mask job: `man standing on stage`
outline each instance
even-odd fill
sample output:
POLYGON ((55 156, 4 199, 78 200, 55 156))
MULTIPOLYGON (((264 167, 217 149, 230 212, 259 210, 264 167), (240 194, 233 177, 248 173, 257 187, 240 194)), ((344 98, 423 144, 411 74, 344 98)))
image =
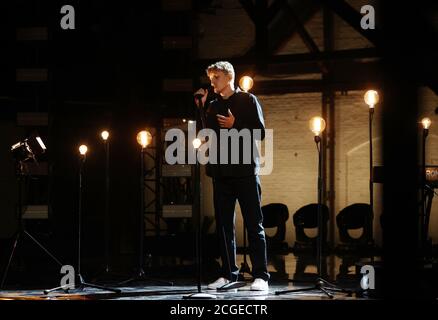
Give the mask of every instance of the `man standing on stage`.
POLYGON ((233 67, 229 62, 221 61, 209 66, 206 71, 217 98, 204 107, 207 98, 208 90, 200 89, 194 95, 202 95, 200 106, 199 100, 195 101, 201 110, 206 110, 205 119, 205 125, 217 133, 217 145, 218 164, 207 163, 207 175, 212 177, 213 183, 216 229, 220 243, 220 248, 222 263, 221 277, 208 285, 208 289, 217 289, 231 282, 238 281, 239 269, 236 264, 235 211, 236 199, 239 203, 248 234, 250 256, 254 281, 251 285, 251 290, 262 291, 268 290, 268 281, 270 276, 267 270, 267 256, 265 234, 263 226, 263 217, 261 209, 261 188, 258 174, 260 169, 258 157, 253 158, 253 148, 255 148, 256 130, 260 133, 258 139, 263 140, 265 133, 264 120, 261 106, 255 95, 234 88, 235 71, 233 67), (235 129, 240 132, 243 128, 251 131, 251 145, 248 150, 239 142, 239 162, 230 161, 232 155, 228 151, 228 161, 223 161, 220 156, 228 146, 228 141, 224 141, 219 131, 228 130, 235 129), (252 161, 242 161, 249 155, 252 161), (250 149, 251 155, 243 154, 250 149))

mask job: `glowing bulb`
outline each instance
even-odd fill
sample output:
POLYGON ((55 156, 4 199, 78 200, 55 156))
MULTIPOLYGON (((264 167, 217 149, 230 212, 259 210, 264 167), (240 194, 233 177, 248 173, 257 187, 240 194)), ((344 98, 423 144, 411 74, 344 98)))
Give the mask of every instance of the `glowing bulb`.
POLYGON ((313 117, 309 122, 309 126, 311 131, 316 135, 314 136, 319 136, 324 130, 326 126, 326 123, 324 119, 320 117, 313 117))
POLYGON ((87 146, 85 145, 81 145, 79 148, 79 150, 80 154, 84 156, 87 152, 88 150, 87 146))
POLYGON ((196 150, 197 149, 201 146, 202 143, 200 139, 197 138, 193 140, 193 146, 196 150))
POLYGON ((109 132, 105 130, 106 131, 102 131, 101 134, 102 139, 105 141, 107 140, 109 136, 109 132))
POLYGON ((239 85, 243 91, 248 92, 253 86, 253 84, 254 82, 252 78, 248 76, 242 76, 239 81, 239 85))
POLYGON ((144 131, 140 131, 137 135, 137 142, 143 147, 141 148, 146 148, 150 143, 152 140, 152 136, 148 131, 142 130, 144 131))
POLYGON ((373 107, 378 103, 379 99, 379 96, 377 91, 373 90, 369 90, 365 93, 364 98, 364 100, 367 105, 371 108, 375 108, 373 107))
POLYGON ((429 129, 430 125, 431 125, 431 121, 430 119, 426 117, 427 118, 423 118, 421 121, 422 124, 424 129, 427 129, 425 130, 429 129))

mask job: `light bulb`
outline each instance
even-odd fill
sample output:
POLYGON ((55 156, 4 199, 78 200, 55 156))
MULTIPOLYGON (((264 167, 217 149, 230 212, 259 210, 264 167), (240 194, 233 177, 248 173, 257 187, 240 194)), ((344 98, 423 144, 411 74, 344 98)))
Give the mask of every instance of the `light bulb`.
POLYGON ((324 130, 326 126, 326 123, 324 119, 320 117, 313 117, 309 122, 309 127, 311 131, 316 135, 314 136, 319 136, 324 130))
POLYGON ((152 140, 152 136, 148 131, 144 130, 142 131, 140 131, 137 135, 137 142, 143 147, 141 148, 146 148, 150 143, 152 140))
POLYGON ((373 107, 378 103, 379 99, 379 96, 377 91, 373 90, 369 90, 365 93, 364 98, 364 100, 367 105, 371 108, 375 108, 373 107))
POLYGON ((86 145, 82 145, 79 147, 79 151, 81 155, 85 155, 87 153, 88 149, 86 145))
POLYGON ((431 120, 430 119, 426 117, 425 119, 424 117, 421 121, 423 128, 427 130, 427 128, 428 130, 431 124, 431 120))
POLYGON ((105 130, 106 131, 102 131, 101 134, 102 139, 105 141, 107 140, 109 136, 109 132, 105 130))
POLYGON ((248 76, 242 76, 239 81, 239 85, 243 91, 248 92, 253 86, 253 84, 254 82, 252 78, 248 76))
POLYGON ((196 138, 193 140, 193 146, 196 150, 197 149, 201 146, 202 143, 200 139, 196 138))

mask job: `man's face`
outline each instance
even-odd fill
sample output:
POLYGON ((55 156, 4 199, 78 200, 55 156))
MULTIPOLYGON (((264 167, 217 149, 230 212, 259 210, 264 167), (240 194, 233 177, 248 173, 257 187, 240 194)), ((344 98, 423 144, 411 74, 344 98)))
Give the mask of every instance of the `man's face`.
POLYGON ((222 71, 216 70, 218 71, 214 70, 208 73, 208 75, 210 79, 211 85, 214 89, 215 93, 219 94, 225 90, 229 85, 231 81, 231 75, 226 74, 222 71))

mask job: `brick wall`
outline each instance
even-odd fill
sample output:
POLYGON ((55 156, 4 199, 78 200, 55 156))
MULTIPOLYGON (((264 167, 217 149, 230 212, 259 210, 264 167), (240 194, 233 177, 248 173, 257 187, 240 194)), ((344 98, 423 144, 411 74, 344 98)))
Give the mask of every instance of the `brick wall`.
MULTIPOLYGON (((287 241, 291 247, 295 239, 295 235, 291 218, 294 212, 303 205, 317 201, 317 155, 312 134, 308 127, 308 122, 311 117, 321 114, 321 93, 291 94, 259 96, 265 113, 266 127, 274 129, 274 163, 272 175, 261 176, 262 188, 262 204, 281 202, 288 206, 290 213, 287 231, 287 241)), ((359 91, 337 92, 335 104, 336 111, 335 182, 335 210, 332 217, 347 205, 358 202, 369 203, 369 193, 368 189, 369 173, 368 107, 363 100, 364 90, 359 91)), ((216 10, 216 15, 201 15, 202 36, 200 40, 200 54, 202 58, 217 57, 226 58, 243 54, 253 43, 254 27, 237 1, 225 0, 220 2, 223 8, 216 10)), ((370 47, 370 43, 335 15, 335 49, 343 49, 370 47)), ((382 111, 378 104, 375 110, 373 135, 374 165, 381 165, 381 128, 380 121, 382 111)), ((429 116, 434 122, 438 120, 433 110, 438 106, 438 97, 429 90, 424 88, 421 92, 423 109, 419 120, 424 116, 429 116)), ((379 219, 382 209, 382 185, 374 184, 375 208, 374 233, 377 244, 381 244, 381 232, 379 219)), ((427 163, 438 165, 438 124, 431 127, 428 142, 427 163)), ((315 15, 305 26, 318 45, 322 48, 322 12, 315 15)), ((213 215, 211 196, 211 181, 204 176, 203 181, 203 203, 205 215, 213 215)), ((299 37, 295 35, 282 49, 280 53, 289 53, 308 52, 299 37)), ((438 200, 435 199, 432 207, 430 232, 436 244, 438 240, 438 200)), ((237 243, 242 244, 242 219, 237 207, 237 243)), ((374 3, 372 1, 356 1, 347 1, 358 11, 362 5, 374 3)))

